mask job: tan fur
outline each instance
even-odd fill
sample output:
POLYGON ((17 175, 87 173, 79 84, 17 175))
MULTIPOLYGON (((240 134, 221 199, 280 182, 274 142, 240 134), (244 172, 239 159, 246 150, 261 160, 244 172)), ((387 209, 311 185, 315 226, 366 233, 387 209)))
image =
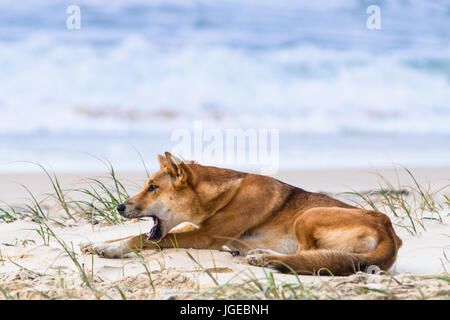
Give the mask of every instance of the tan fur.
POLYGON ((141 192, 125 202, 127 218, 155 216, 160 220, 162 236, 156 243, 146 240, 146 234, 119 240, 119 246, 113 242, 95 245, 91 244, 83 247, 85 251, 90 250, 108 257, 118 257, 130 251, 156 247, 167 248, 176 245, 183 248, 220 249, 224 246, 247 255, 247 262, 262 266, 272 266, 283 271, 294 270, 299 273, 311 274, 326 270, 336 275, 346 275, 366 268, 370 265, 376 265, 383 270, 388 270, 394 263, 398 250, 402 243, 395 233, 389 218, 383 213, 356 208, 325 195, 306 191, 266 176, 245 173, 232 170, 205 166, 190 162, 183 162, 166 152, 165 156, 158 156, 161 170, 152 175, 141 192), (169 231, 184 221, 198 225, 198 229, 188 225, 174 233, 169 231), (147 191, 151 184, 157 186, 155 191, 147 191))

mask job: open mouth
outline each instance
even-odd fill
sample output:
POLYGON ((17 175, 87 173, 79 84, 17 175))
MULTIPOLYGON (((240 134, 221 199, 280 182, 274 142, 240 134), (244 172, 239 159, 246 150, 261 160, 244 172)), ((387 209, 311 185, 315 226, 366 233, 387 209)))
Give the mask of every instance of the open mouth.
POLYGON ((160 222, 158 218, 154 216, 150 216, 153 220, 153 225, 149 232, 146 235, 146 240, 151 241, 156 241, 160 239, 162 235, 162 233, 160 227, 160 222))

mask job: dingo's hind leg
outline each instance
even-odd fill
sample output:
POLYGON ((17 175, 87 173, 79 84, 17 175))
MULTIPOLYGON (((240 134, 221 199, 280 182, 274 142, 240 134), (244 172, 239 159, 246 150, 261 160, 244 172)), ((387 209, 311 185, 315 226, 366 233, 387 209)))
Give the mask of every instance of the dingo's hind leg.
POLYGON ((274 267, 281 271, 286 272, 294 271, 300 274, 312 274, 316 273, 340 275, 348 275, 374 264, 387 271, 394 261, 397 250, 397 241, 394 233, 389 231, 390 222, 389 218, 381 213, 357 209, 331 207, 329 208, 316 208, 308 210, 297 219, 294 226, 299 249, 295 254, 285 255, 280 255, 267 252, 258 252, 247 256, 247 262, 253 265, 274 267))

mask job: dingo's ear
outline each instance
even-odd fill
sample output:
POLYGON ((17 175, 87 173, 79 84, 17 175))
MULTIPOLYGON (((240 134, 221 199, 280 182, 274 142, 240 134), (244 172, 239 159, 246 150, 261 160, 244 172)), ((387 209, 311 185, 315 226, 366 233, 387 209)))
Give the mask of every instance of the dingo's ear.
POLYGON ((159 154, 158 156, 158 160, 160 165, 160 168, 161 170, 167 167, 167 162, 166 158, 162 155, 159 154))
POLYGON ((177 187, 181 187, 185 185, 191 175, 191 171, 182 160, 174 156, 168 152, 165 152, 166 159, 167 163, 166 169, 170 176, 172 177, 174 186, 177 187))
POLYGON ((165 152, 165 155, 168 162, 170 162, 169 159, 174 163, 178 165, 182 163, 183 161, 174 155, 168 152, 165 152))
POLYGON ((166 169, 167 171, 173 178, 177 176, 178 174, 178 167, 180 163, 181 165, 181 160, 180 160, 172 155, 171 153, 167 152, 165 152, 166 165, 166 169))
POLYGON ((176 157, 168 152, 165 152, 165 156, 161 155, 158 155, 158 160, 160 165, 160 169, 164 169, 169 167, 170 166, 170 162, 174 162, 172 163, 178 164, 182 163, 182 160, 176 157), (172 160, 169 160, 170 159, 172 160))

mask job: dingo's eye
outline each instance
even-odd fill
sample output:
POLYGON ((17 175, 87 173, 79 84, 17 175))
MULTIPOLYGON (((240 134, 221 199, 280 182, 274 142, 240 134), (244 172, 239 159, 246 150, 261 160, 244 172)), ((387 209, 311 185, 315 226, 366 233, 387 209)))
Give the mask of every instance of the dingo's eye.
POLYGON ((150 184, 150 186, 148 188, 148 192, 152 192, 152 191, 156 190, 157 186, 156 186, 152 184, 150 184))

